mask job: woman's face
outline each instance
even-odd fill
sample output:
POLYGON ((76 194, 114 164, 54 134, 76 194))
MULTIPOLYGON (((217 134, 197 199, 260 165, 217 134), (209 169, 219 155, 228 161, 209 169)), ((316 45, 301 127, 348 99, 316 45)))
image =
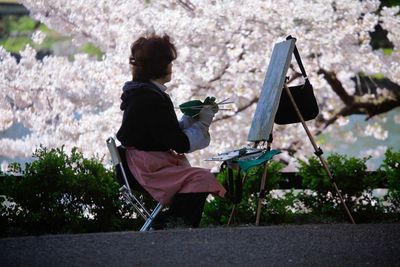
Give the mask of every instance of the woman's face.
POLYGON ((157 79, 156 81, 162 84, 169 83, 167 82, 171 81, 172 75, 172 63, 170 63, 167 67, 166 71, 166 75, 157 79))
POLYGON ((164 78, 165 82, 166 83, 170 81, 171 81, 172 77, 172 63, 170 63, 167 67, 167 74, 164 78))

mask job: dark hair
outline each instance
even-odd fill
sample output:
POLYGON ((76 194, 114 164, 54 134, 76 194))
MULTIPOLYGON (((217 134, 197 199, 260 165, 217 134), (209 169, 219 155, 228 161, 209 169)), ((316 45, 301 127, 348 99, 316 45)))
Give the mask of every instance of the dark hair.
POLYGON ((177 56, 176 48, 170 41, 169 35, 165 35, 162 37, 156 35, 152 35, 148 37, 141 37, 131 45, 131 54, 129 58, 129 63, 132 69, 132 76, 133 80, 142 80, 157 79, 168 74, 167 71, 167 67, 177 56))

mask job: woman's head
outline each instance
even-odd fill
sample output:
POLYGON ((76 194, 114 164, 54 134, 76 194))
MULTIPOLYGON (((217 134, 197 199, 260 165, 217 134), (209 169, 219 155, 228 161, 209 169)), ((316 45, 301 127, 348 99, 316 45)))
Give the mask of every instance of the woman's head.
POLYGON ((132 74, 133 80, 156 80, 168 76, 170 81, 171 69, 171 62, 176 59, 177 56, 176 47, 170 42, 168 34, 162 37, 154 35, 147 37, 141 37, 132 44, 131 49, 131 54, 129 60, 129 62, 132 68, 132 74))

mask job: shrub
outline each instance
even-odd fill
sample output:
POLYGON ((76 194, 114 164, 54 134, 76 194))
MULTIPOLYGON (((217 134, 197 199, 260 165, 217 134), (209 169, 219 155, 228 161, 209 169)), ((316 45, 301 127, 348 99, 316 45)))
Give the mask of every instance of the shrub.
MULTIPOLYGON (((369 156, 361 159, 333 154, 327 157, 327 163, 337 185, 352 215, 356 222, 365 222, 378 221, 387 216, 385 209, 378 198, 372 196, 372 190, 384 182, 387 173, 372 173, 367 171, 366 161, 370 158, 369 156)), ((312 215, 316 217, 323 217, 328 218, 328 221, 347 221, 348 219, 338 195, 321 163, 315 156, 306 161, 300 161, 299 173, 303 180, 303 187, 312 190, 313 194, 303 192, 299 194, 299 200, 304 203, 305 207, 311 210, 312 215)))
POLYGON ((396 213, 400 213, 400 151, 396 152, 389 148, 385 153, 385 158, 382 164, 379 169, 379 173, 383 173, 387 179, 388 190, 388 194, 385 199, 393 204, 389 207, 390 211, 396 213))
MULTIPOLYGON (((337 154, 333 154, 327 157, 327 164, 335 179, 336 183, 342 192, 350 196, 360 196, 364 190, 366 181, 369 181, 366 163, 369 157, 361 159, 353 157, 348 157, 337 154)), ((303 187, 325 194, 333 191, 331 180, 317 157, 310 157, 308 162, 300 161, 299 175, 303 178, 303 187)))
POLYGON ((5 228, 2 233, 7 235, 58 233, 68 233, 106 231, 123 229, 134 222, 127 215, 126 209, 119 198, 119 186, 114 180, 112 171, 107 170, 97 158, 86 159, 75 147, 69 156, 64 152, 63 148, 49 150, 41 146, 33 155, 35 159, 32 163, 26 163, 24 171, 19 164, 12 164, 9 169, 13 172, 20 172, 23 176, 7 176, 2 179, 0 185, 0 195, 4 195, 1 207, 1 226, 5 228), (4 200, 9 201, 8 205, 4 200))
MULTIPOLYGON (((400 159, 400 152, 393 152, 390 148, 385 154, 385 159, 378 172, 367 172, 366 162, 370 157, 360 158, 350 157, 334 154, 327 157, 327 163, 330 170, 334 175, 335 180, 356 223, 381 222, 388 222, 399 221, 400 203, 400 177, 399 173, 400 159), (374 197, 372 193, 374 189, 383 186, 388 186, 389 192, 385 198, 374 197)), ((300 161, 299 175, 302 177, 304 190, 298 190, 280 191, 281 196, 278 197, 271 192, 272 189, 279 189, 279 184, 284 180, 280 171, 283 166, 279 163, 271 162, 268 169, 267 192, 262 211, 260 224, 303 223, 325 223, 348 222, 349 220, 340 200, 332 184, 330 179, 319 160, 314 156, 305 161, 300 161)), ((243 199, 237 205, 235 224, 254 224, 258 202, 258 196, 263 168, 252 169, 243 187, 243 199)), ((227 223, 233 206, 233 197, 223 199, 217 198, 206 204, 202 225, 223 225, 227 223)), ((227 171, 225 170, 218 175, 218 180, 224 183, 227 179, 227 171)), ((236 176, 237 171, 233 171, 236 176)))
MULTIPOLYGON (((240 224, 253 224, 256 218, 256 213, 258 202, 258 195, 260 188, 261 178, 264 170, 263 166, 259 166, 251 169, 248 173, 246 180, 243 185, 242 192, 242 200, 238 202, 233 223, 240 224)), ((234 205, 233 197, 229 195, 229 191, 227 197, 223 198, 215 198, 211 201, 206 203, 203 215, 202 226, 215 225, 226 225, 228 222, 230 214, 234 205)), ((267 171, 266 192, 266 198, 269 198, 269 190, 279 188, 279 184, 283 179, 280 171, 283 167, 282 163, 270 161, 267 171)), ((225 169, 217 175, 217 179, 226 186, 227 179, 227 169, 225 169)), ((242 173, 238 178, 238 171, 234 169, 233 174, 236 180, 244 178, 242 173)), ((265 215, 262 218, 261 224, 265 223, 265 215)))
MULTIPOLYGON (((10 164, 9 172, 22 175, 10 175, 1 173, 0 186, 0 232, 2 236, 53 233, 74 233, 139 229, 143 220, 135 218, 135 213, 120 200, 119 186, 114 179, 114 173, 103 166, 99 158, 86 159, 75 147, 68 156, 62 148, 54 149, 39 148, 34 154, 34 161, 25 165, 24 171, 18 163, 10 164)), ((388 148, 385 154, 385 159, 376 174, 368 172, 366 166, 367 157, 360 159, 333 154, 327 158, 327 162, 348 205, 356 222, 388 222, 399 221, 400 205, 400 153, 388 148), (372 190, 383 184, 388 187, 388 194, 383 200, 372 196, 372 190)), ((268 166, 265 202, 262 210, 260 224, 305 223, 328 223, 349 221, 325 171, 317 158, 312 157, 305 161, 300 161, 299 175, 303 178, 303 188, 311 190, 282 191, 278 198, 272 189, 279 189, 280 183, 285 180, 281 172, 283 164, 271 161, 268 166)), ((201 226, 226 225, 235 202, 237 206, 234 223, 243 225, 255 223, 261 179, 263 172, 263 165, 250 170, 243 187, 233 186, 233 191, 241 195, 241 202, 232 192, 224 199, 216 198, 206 203, 201 226)), ((223 185, 227 183, 227 169, 217 174, 217 178, 223 185)), ((233 185, 241 183, 243 175, 239 176, 237 171, 233 171, 234 178, 233 185)), ((155 201, 146 196, 141 196, 145 203, 155 201)))

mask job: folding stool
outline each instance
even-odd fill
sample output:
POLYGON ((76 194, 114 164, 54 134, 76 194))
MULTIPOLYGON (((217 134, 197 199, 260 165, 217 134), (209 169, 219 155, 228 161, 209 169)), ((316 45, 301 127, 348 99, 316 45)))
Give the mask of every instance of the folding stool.
POLYGON ((106 141, 112 160, 114 166, 117 172, 117 176, 120 174, 122 177, 122 184, 123 184, 120 190, 121 193, 126 202, 133 206, 136 211, 142 216, 145 221, 144 225, 143 225, 140 230, 142 232, 150 230, 151 225, 156 217, 162 209, 163 205, 159 203, 155 207, 152 212, 145 208, 143 203, 133 193, 129 182, 127 173, 129 170, 128 168, 126 171, 121 160, 120 152, 116 145, 114 137, 109 137, 106 141))

